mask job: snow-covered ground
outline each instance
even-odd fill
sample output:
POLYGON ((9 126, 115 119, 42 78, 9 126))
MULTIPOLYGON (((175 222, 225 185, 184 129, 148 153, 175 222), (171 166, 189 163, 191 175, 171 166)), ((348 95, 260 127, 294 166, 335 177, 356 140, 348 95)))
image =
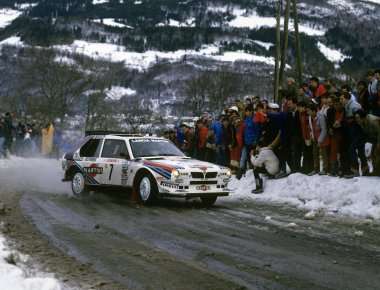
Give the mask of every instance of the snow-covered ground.
POLYGON ((108 26, 122 28, 126 28, 133 29, 133 27, 127 25, 116 21, 115 19, 111 18, 106 18, 102 19, 97 19, 93 20, 93 22, 101 24, 108 26))
POLYGON ((322 54, 330 61, 333 63, 340 63, 344 61, 346 59, 350 57, 346 55, 345 55, 339 50, 333 49, 328 47, 324 44, 320 42, 318 42, 317 45, 322 54))
POLYGON ((109 0, 93 0, 92 3, 94 5, 104 4, 109 2, 109 0))
POLYGON ((139 70, 145 70, 149 68, 153 65, 161 61, 168 62, 178 62, 188 57, 195 56, 206 57, 210 59, 225 62, 233 62, 240 61, 265 63, 269 65, 274 65, 274 58, 270 57, 260 56, 239 51, 233 52, 232 51, 220 52, 218 45, 213 45, 203 46, 199 51, 193 50, 179 50, 171 52, 147 51, 142 53, 129 51, 126 51, 125 47, 116 44, 88 42, 81 40, 76 40, 72 45, 60 45, 54 46, 54 48, 65 52, 82 54, 97 59, 105 59, 114 62, 123 62, 127 67, 139 70))
MULTIPOLYGON (((258 15, 255 11, 249 13, 245 10, 238 9, 234 9, 235 18, 228 23, 229 27, 244 28, 255 29, 259 29, 263 27, 267 27, 271 28, 276 27, 276 17, 270 17, 262 16, 258 15)), ((325 28, 319 27, 313 27, 312 25, 305 23, 301 23, 299 26, 299 31, 308 35, 313 36, 323 36, 326 32, 325 28)), ((294 30, 294 23, 290 20, 289 27, 290 30, 294 30)), ((283 26, 284 20, 282 17, 281 22, 283 26)))
POLYGON ((9 249, 5 238, 0 233, 0 289, 5 290, 59 290, 63 289, 59 282, 51 275, 34 273, 29 269, 27 268, 26 264, 28 257, 9 249), (16 264, 11 263, 16 261, 16 264))
POLYGON ((17 10, 7 8, 3 8, 1 9, 0 10, 0 28, 3 28, 7 26, 14 20, 20 16, 23 13, 17 10))
POLYGON ((329 214, 335 214, 349 216, 356 218, 363 218, 380 219, 380 191, 379 189, 380 179, 376 177, 360 177, 352 179, 343 179, 334 177, 322 176, 314 176, 310 177, 302 174, 293 174, 286 178, 278 180, 266 180, 264 185, 265 191, 262 195, 255 195, 250 192, 255 188, 255 183, 252 171, 250 171, 245 178, 239 181, 235 179, 231 182, 230 187, 234 192, 230 198, 241 200, 255 200, 268 203, 283 204, 289 204, 298 208, 312 212, 325 212, 329 214))
MULTIPOLYGON (((58 160, 34 159, 26 159, 13 157, 4 161, 0 159, 0 183, 2 191, 12 193, 12 191, 31 191, 36 190, 47 193, 66 194, 70 190, 60 181, 62 174, 58 160)), ((5 290, 60 290, 65 288, 51 274, 38 273, 32 267, 28 257, 9 249, 5 237, 0 234, 0 289, 5 290), (11 257, 16 263, 9 263, 11 257)))
POLYGON ((168 26, 173 27, 195 27, 195 23, 196 19, 194 18, 190 18, 185 21, 186 22, 181 22, 173 19, 169 19, 168 23, 160 23, 155 26, 162 27, 168 26))
POLYGON ((112 86, 111 89, 107 90, 106 93, 108 99, 116 101, 120 100, 122 97, 127 96, 131 96, 136 95, 137 92, 134 90, 130 88, 128 88, 117 86, 112 86))

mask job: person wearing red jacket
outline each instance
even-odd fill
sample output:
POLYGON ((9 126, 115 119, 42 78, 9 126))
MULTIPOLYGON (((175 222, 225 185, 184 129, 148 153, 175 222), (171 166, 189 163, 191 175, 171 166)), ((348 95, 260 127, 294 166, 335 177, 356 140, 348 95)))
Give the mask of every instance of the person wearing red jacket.
POLYGON ((327 94, 328 92, 324 85, 320 83, 319 79, 316 77, 312 77, 310 80, 310 89, 313 95, 313 99, 315 99, 319 105, 321 102, 321 97, 327 94))
POLYGON ((309 120, 309 116, 307 112, 307 105, 305 102, 301 102, 298 104, 299 118, 303 141, 302 151, 303 155, 302 165, 301 169, 301 173, 308 174, 314 170, 313 163, 313 150, 310 133, 309 120))
POLYGON ((208 128, 207 128, 202 120, 198 120, 197 123, 196 143, 197 147, 197 153, 196 155, 197 159, 204 161, 205 161, 205 157, 206 147, 208 135, 208 128))

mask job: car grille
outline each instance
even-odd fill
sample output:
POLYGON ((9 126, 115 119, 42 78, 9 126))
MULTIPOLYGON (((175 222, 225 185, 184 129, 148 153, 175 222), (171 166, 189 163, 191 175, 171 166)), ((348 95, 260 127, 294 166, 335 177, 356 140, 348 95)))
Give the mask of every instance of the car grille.
POLYGON ((191 172, 191 174, 192 178, 197 179, 204 179, 204 178, 208 179, 212 179, 217 177, 217 172, 207 172, 205 176, 204 173, 200 172, 191 172))
POLYGON ((216 185, 217 183, 217 181, 212 181, 203 180, 199 181, 192 181, 191 180, 190 185, 216 185))

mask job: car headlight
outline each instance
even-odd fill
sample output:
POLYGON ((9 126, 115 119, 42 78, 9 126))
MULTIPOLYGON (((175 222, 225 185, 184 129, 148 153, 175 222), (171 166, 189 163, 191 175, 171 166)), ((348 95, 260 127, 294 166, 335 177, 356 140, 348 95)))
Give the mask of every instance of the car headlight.
POLYGON ((226 174, 229 178, 232 177, 232 172, 229 168, 226 172, 226 174))
POLYGON ((181 175, 180 174, 178 170, 172 170, 171 175, 172 173, 172 177, 177 178, 181 175))

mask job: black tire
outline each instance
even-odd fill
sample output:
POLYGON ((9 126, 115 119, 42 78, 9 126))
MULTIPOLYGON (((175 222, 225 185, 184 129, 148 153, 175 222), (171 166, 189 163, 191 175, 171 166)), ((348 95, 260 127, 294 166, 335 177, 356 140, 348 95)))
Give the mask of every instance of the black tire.
POLYGON ((136 190, 139 197, 141 203, 147 205, 152 205, 157 199, 158 195, 158 191, 157 184, 155 180, 151 174, 143 174, 137 179, 136 186, 136 190))
POLYGON ((218 197, 216 196, 214 197, 202 197, 201 200, 203 206, 208 207, 212 207, 215 203, 218 197))
POLYGON ((76 171, 72 178, 71 184, 71 188, 74 196, 79 197, 84 197, 88 195, 89 193, 88 185, 86 185, 86 181, 85 177, 82 172, 76 171))

